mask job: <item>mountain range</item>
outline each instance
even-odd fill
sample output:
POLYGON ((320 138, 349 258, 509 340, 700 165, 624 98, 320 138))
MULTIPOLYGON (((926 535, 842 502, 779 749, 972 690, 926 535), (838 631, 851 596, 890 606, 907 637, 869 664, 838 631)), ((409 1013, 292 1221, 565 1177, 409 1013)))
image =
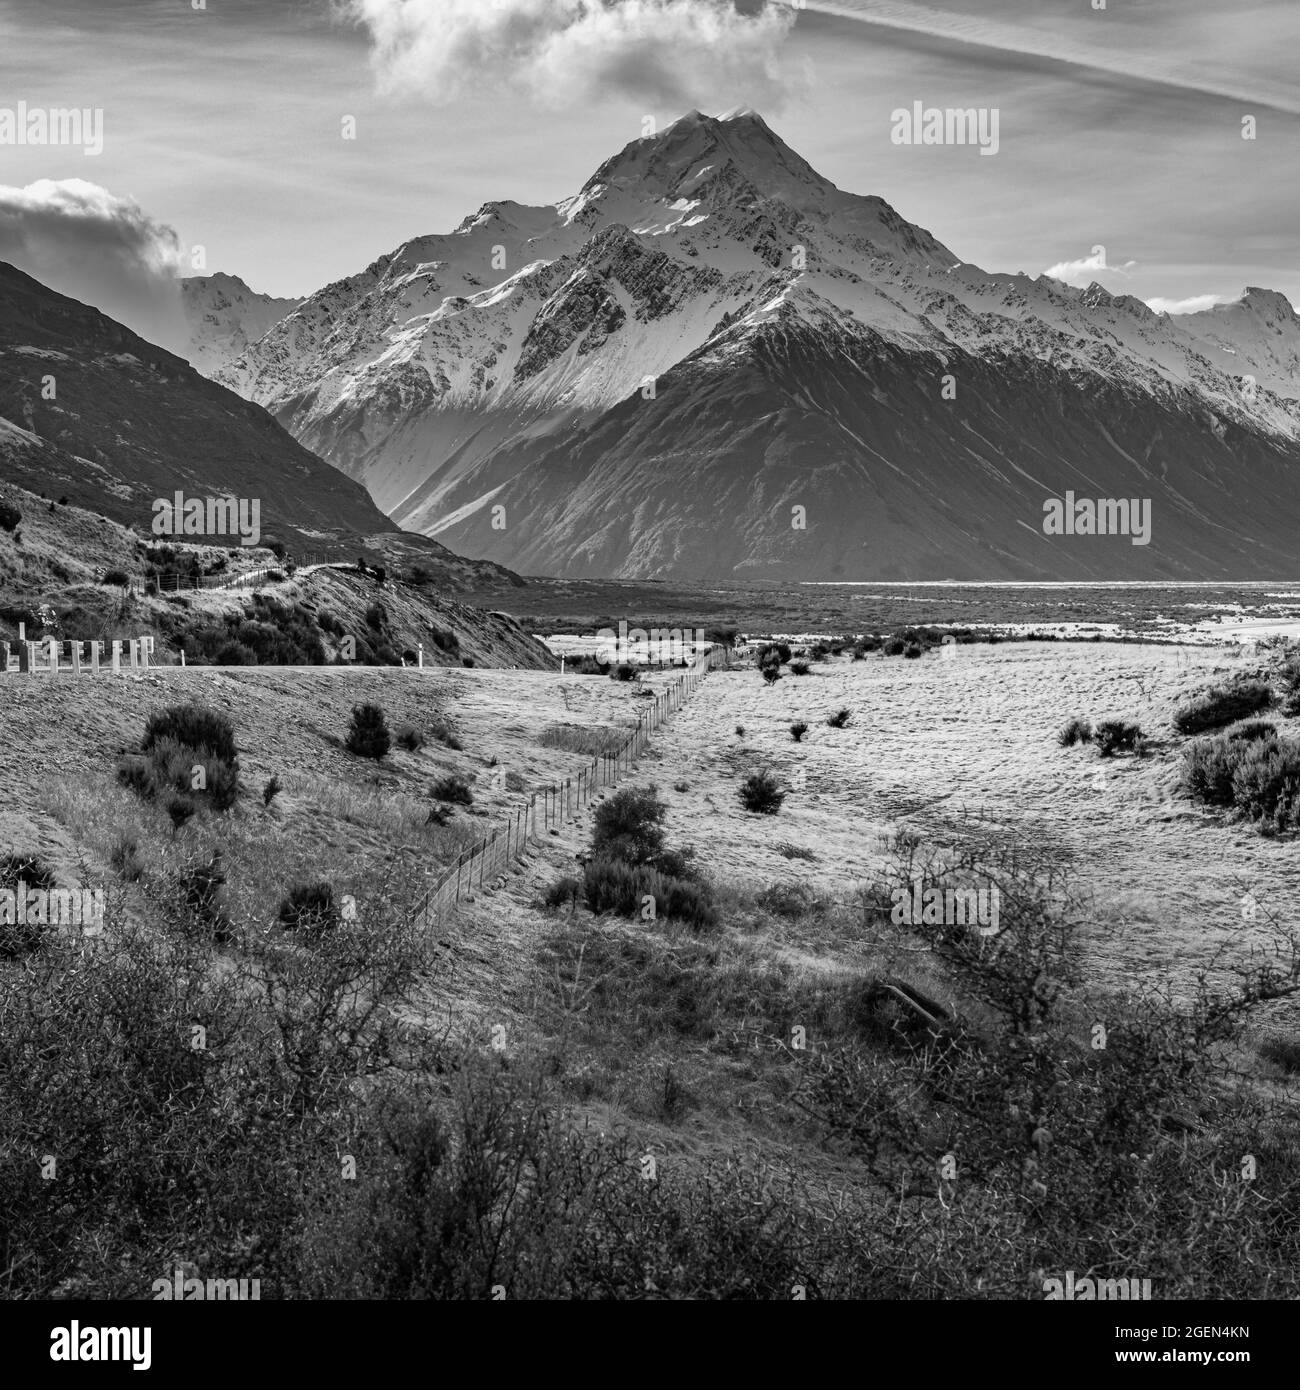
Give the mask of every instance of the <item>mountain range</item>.
POLYGON ((520 571, 570 577, 828 579, 1196 579, 1271 577, 1291 573, 1300 521, 1300 321, 1285 296, 1259 287, 1200 314, 1162 315, 1131 296, 972 266, 877 197, 846 193, 818 174, 752 110, 714 118, 694 112, 610 157, 575 194, 550 207, 490 202, 448 234, 419 237, 298 303, 254 295, 240 282, 213 276, 186 289, 197 365, 270 413, 300 442, 364 488, 395 524, 520 571), (1071 491, 1080 498, 1150 500, 1152 537, 1044 535, 1044 504, 1071 491))

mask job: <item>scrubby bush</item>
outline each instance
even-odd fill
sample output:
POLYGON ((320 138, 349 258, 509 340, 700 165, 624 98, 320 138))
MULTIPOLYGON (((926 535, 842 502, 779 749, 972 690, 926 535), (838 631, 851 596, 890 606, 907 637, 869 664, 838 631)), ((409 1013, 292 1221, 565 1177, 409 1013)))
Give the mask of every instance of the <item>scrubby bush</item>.
POLYGON ((1139 725, 1123 720, 1112 719, 1099 722, 1094 733, 1094 742, 1098 752, 1103 757, 1109 757, 1120 752, 1131 752, 1137 749, 1142 738, 1142 732, 1139 725))
POLYGON ((277 775, 273 774, 264 786, 262 795, 264 805, 269 806, 282 789, 282 785, 277 775))
POLYGON ((598 805, 595 812, 592 836, 592 855, 617 859, 635 865, 650 862, 663 848, 665 835, 663 825, 668 809, 652 785, 646 788, 626 787, 615 792, 598 805))
POLYGON ((0 529, 13 533, 21 522, 22 516, 19 509, 7 503, 0 502, 0 529))
POLYGON ((418 730, 412 726, 406 725, 399 730, 396 741, 401 748, 413 753, 417 752, 424 746, 425 740, 424 735, 418 730))
POLYGON ((205 707, 192 704, 172 707, 149 716, 139 755, 125 756, 117 768, 118 781, 144 799, 162 803, 177 830, 196 813, 195 795, 201 795, 205 805, 222 813, 234 807, 241 789, 233 727, 225 716, 205 707))
POLYGON ((232 935, 231 923, 227 908, 225 890, 227 879, 222 863, 222 854, 218 851, 205 863, 199 864, 183 872, 180 877, 180 888, 185 905, 195 925, 218 945, 228 944, 232 935))
POLYGON ((1241 681, 1230 685, 1217 687, 1199 695, 1175 712, 1173 723, 1178 732, 1185 735, 1192 735, 1219 728, 1257 713, 1270 705, 1274 699, 1271 687, 1264 681, 1241 681))
POLYGON ((1063 747, 1071 747, 1078 743, 1086 743, 1091 742, 1093 735, 1093 728, 1091 722, 1085 718, 1074 717, 1065 724, 1058 733, 1058 744, 1063 747))
POLYGON ((109 861, 113 869, 126 882, 136 882, 142 878, 144 870, 138 854, 138 842, 134 837, 119 833, 110 850, 109 861))
POLYGON ((1184 748, 1181 784, 1184 790, 1194 799, 1210 805, 1230 806, 1234 804, 1233 778, 1245 746, 1244 742, 1233 743, 1224 737, 1198 739, 1184 748))
POLYGON ((166 796, 164 804, 166 812, 172 823, 174 835, 197 814, 197 808, 193 798, 181 792, 172 792, 166 796))
POLYGON ((810 661, 799 659, 790 661, 789 669, 792 675, 797 676, 805 676, 809 674, 811 670, 811 666, 810 661))
POLYGON ((922 656, 924 648, 918 643, 914 642, 908 642, 904 647, 902 654, 905 659, 916 659, 922 656))
POLYGON ((278 919, 287 930, 298 931, 311 935, 318 935, 336 928, 342 920, 340 908, 336 905, 332 885, 326 882, 311 884, 300 884, 293 887, 280 904, 278 919))
POLYGON ((438 780, 431 786, 430 793, 435 800, 447 803, 469 806, 473 804, 473 794, 468 782, 462 777, 455 775, 449 775, 438 780))
POLYGON ((637 668, 630 663, 616 663, 610 671, 610 679, 620 682, 628 682, 637 679, 637 668))
POLYGON ((129 585, 130 577, 127 572, 120 569, 110 569, 105 572, 101 581, 104 586, 121 588, 129 585))
POLYGON ((430 727, 430 735, 435 741, 453 751, 463 751, 463 745, 456 733, 441 717, 434 719, 430 727))
POLYGON ((809 726, 805 721, 800 720, 790 723, 789 730, 792 738, 796 743, 801 742, 804 735, 807 731, 809 726))
POLYGON ((1226 730, 1225 737, 1231 741, 1237 742, 1241 741, 1248 742, 1276 737, 1278 732, 1275 724, 1268 720, 1247 720, 1226 730))
POLYGON ((148 717, 142 742, 142 751, 149 752, 159 743, 170 741, 186 749, 204 751, 225 762, 234 762, 238 756, 233 726, 226 716, 205 706, 188 704, 169 708, 148 717))
POLYGON ((374 703, 363 703, 353 708, 350 726, 346 741, 348 751, 359 757, 380 760, 388 753, 391 746, 391 739, 383 709, 374 703))
POLYGON ((829 727, 837 729, 843 729, 849 725, 851 718, 851 711, 847 708, 843 708, 828 716, 825 722, 829 727))
POLYGON ((1271 739, 1236 744, 1243 751, 1233 776, 1234 803, 1240 811, 1267 833, 1286 833, 1300 828, 1300 743, 1293 740, 1271 739))
POLYGON ((760 666, 760 672, 764 681, 768 686, 772 686, 782 678, 781 671, 779 665, 774 663, 760 666))
POLYGON ((381 631, 386 627, 388 620, 387 611, 381 603, 376 602, 369 605, 365 611, 365 619, 367 626, 377 631, 381 631))
POLYGON ((583 890, 583 883, 572 875, 562 877, 549 886, 542 897, 545 906, 552 909, 567 906, 576 901, 583 890))
POLYGON ((773 815, 779 811, 785 795, 771 774, 765 771, 760 771, 750 775, 741 786, 738 794, 745 809, 753 813, 773 815))
POLYGON ((908 644, 898 637, 891 637, 882 643, 882 648, 884 656, 895 656, 903 654, 908 644))
POLYGON ((635 864, 615 857, 597 856, 585 864, 583 885, 586 904, 593 913, 611 913, 630 918, 653 920, 661 917, 684 923, 696 929, 707 929, 717 925, 718 915, 707 888, 700 884, 668 876, 649 864, 635 864))

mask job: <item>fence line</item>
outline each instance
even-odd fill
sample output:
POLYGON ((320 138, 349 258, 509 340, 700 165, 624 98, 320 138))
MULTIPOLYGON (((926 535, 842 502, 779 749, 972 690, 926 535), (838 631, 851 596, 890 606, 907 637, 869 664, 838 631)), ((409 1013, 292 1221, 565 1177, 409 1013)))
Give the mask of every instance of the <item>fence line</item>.
POLYGON ((64 673, 76 676, 85 672, 96 676, 106 670, 116 675, 126 671, 149 671, 156 641, 151 635, 135 639, 115 639, 106 643, 102 641, 62 641, 49 636, 38 641, 28 640, 22 632, 16 644, 0 640, 0 674, 54 675, 64 673), (65 646, 68 654, 67 665, 63 660, 65 646), (101 664, 106 654, 108 665, 101 664))
POLYGON ((630 773, 655 732, 689 700, 709 670, 730 664, 727 649, 716 645, 698 657, 691 666, 643 709, 626 740, 610 753, 593 757, 589 765, 555 786, 543 789, 515 808, 504 825, 457 857, 428 890, 415 916, 426 926, 439 925, 463 898, 520 858, 529 844, 538 841, 543 833, 566 824, 601 789, 617 785, 620 776, 630 773))

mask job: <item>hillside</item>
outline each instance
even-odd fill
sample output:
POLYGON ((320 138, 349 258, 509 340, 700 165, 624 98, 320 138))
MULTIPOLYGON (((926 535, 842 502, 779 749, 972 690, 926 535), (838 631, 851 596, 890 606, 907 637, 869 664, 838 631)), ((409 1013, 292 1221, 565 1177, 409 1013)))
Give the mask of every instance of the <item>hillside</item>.
POLYGON ((66 640, 98 640, 153 635, 158 664, 178 662, 185 639, 249 622, 305 633, 321 644, 320 659, 334 660, 345 653, 344 638, 351 636, 359 660, 396 663, 423 644, 426 666, 506 666, 537 670, 557 669, 559 660, 508 616, 459 602, 453 596, 480 566, 442 567, 418 546, 365 544, 368 570, 321 568, 277 581, 258 586, 149 594, 141 591, 149 569, 194 559, 202 571, 223 579, 285 563, 263 547, 235 551, 199 546, 178 546, 171 561, 129 529, 83 508, 51 502, 15 487, 0 485, 0 504, 15 508, 22 518, 12 532, 0 526, 0 640, 14 640, 21 620, 29 637, 53 636, 66 640), (118 571, 138 586, 127 597, 116 583, 106 587, 100 580, 118 571), (382 564, 388 572, 381 586, 373 570, 382 564))

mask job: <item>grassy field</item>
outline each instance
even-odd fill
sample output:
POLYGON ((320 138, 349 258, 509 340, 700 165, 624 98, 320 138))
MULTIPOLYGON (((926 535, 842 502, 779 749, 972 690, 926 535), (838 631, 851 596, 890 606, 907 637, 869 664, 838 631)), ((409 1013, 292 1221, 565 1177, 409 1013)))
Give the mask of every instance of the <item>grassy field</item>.
POLYGON ((138 680, 8 680, 0 849, 39 856, 61 883, 107 884, 112 908, 103 938, 0 964, 0 1117, 18 1138, 0 1157, 0 1279, 11 1296, 138 1294, 178 1262, 263 1281, 264 1297, 573 1297, 915 1297, 1037 1298, 1056 1267, 1152 1277, 1159 1296, 1293 1296, 1300 1267, 1297 1006, 1290 984, 1296 840, 1265 837, 1181 797, 1172 714, 1194 691, 1266 668, 1192 649, 1082 644, 973 645, 917 658, 843 657, 766 685, 753 665, 714 673, 661 732, 624 786, 658 793, 667 848, 713 912, 693 926, 669 912, 595 915, 552 887, 590 871, 607 793, 467 901, 431 935, 410 934, 410 913, 434 873, 532 791, 568 776, 630 724, 660 675, 629 683, 531 670, 167 669, 138 680), (200 810, 180 827, 114 777, 154 710, 193 700, 232 723, 244 790, 232 810, 200 810), (998 869, 1009 925, 998 944, 898 927, 887 890, 919 872, 939 883, 970 845, 998 869), (356 899, 360 919, 318 939, 292 935, 279 909, 291 886, 324 882, 356 899), (369 700, 426 741, 371 761, 344 747, 351 707, 369 700), (1068 718, 1137 720, 1148 737, 1140 753, 1108 758, 1055 737, 1068 718), (219 852, 230 932, 214 938, 183 885, 219 852), (775 815, 748 812, 737 795, 746 777, 766 769, 786 793, 775 815), (1206 1176, 1246 1152, 1260 1156, 1259 1181, 1228 1191, 1206 1176), (61 1153, 68 1185, 55 1206, 27 1153, 61 1153), (471 800, 436 819, 431 786, 462 778, 471 800), (200 1020, 207 1039, 196 1062, 190 1033, 200 1020))

